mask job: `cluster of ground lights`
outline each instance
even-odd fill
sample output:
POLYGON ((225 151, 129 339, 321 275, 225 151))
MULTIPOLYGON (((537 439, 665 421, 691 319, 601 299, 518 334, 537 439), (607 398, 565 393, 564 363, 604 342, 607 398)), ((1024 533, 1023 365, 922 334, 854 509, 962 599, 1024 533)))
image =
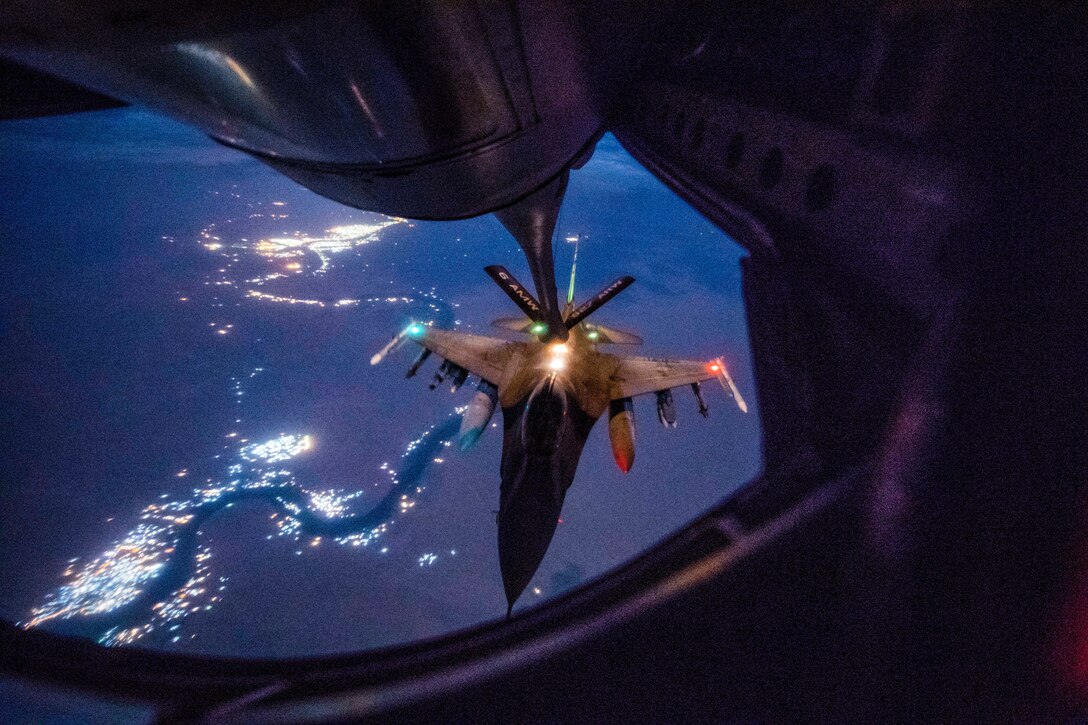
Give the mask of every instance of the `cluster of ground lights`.
MULTIPOLYGON (((212 574, 213 550, 202 539, 199 528, 210 516, 243 501, 257 499, 272 503, 278 510, 270 516, 273 532, 267 536, 290 537, 299 544, 298 554, 327 542, 354 547, 373 547, 378 555, 388 554, 389 546, 382 541, 399 518, 414 510, 425 490, 422 480, 429 466, 443 459, 435 455, 448 447, 457 430, 462 409, 455 409, 443 420, 425 427, 421 434, 405 446, 397 466, 382 463, 380 467, 390 488, 380 503, 359 512, 354 505, 363 492, 335 489, 315 490, 300 484, 291 469, 291 463, 314 449, 314 437, 300 433, 285 433, 254 444, 240 439, 222 479, 208 479, 185 498, 170 500, 168 494, 144 508, 126 536, 92 559, 71 559, 62 574, 63 582, 20 625, 28 629, 75 617, 102 624, 94 631, 99 644, 127 645, 165 628, 173 642, 180 640, 183 619, 210 610, 223 599, 227 579, 212 574)), ((428 551, 419 557, 418 566, 431 566, 439 555, 428 551)))

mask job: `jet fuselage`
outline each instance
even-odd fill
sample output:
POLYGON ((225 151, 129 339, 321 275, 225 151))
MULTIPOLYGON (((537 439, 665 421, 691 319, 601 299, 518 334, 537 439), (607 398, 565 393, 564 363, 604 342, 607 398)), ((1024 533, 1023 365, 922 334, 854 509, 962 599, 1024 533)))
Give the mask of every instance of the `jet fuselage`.
POLYGON ((588 434, 611 400, 612 374, 619 365, 617 357, 600 351, 583 324, 572 328, 567 342, 529 342, 524 349, 524 358, 508 383, 499 388, 499 401, 502 408, 504 432, 498 524, 498 546, 504 586, 510 607, 528 584, 544 556, 556 530, 566 492, 573 481, 588 434))

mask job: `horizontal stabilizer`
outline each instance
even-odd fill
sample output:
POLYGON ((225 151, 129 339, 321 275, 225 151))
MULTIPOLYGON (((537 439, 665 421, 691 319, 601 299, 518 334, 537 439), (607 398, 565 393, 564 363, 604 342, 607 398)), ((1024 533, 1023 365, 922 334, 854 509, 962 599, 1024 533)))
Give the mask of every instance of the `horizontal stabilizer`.
POLYGON ((593 325, 589 327, 588 336, 597 343, 628 345, 639 345, 643 344, 643 339, 637 335, 632 333, 601 325, 593 325))
POLYGON ((491 265, 484 268, 487 273, 532 321, 542 320, 543 312, 540 304, 536 299, 510 272, 500 265, 491 265))
POLYGON ((499 318, 492 321, 491 325, 494 327, 515 332, 530 334, 533 323, 533 321, 523 317, 515 318, 499 318))
POLYGON ((633 277, 624 276, 611 283, 592 298, 573 310, 565 321, 567 328, 571 329, 613 298, 635 281, 633 277))

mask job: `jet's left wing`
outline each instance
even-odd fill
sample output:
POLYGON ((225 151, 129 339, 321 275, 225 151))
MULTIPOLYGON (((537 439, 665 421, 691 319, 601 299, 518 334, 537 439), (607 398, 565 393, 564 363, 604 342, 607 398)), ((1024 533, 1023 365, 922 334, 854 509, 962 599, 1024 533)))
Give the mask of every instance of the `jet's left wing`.
POLYGON ((413 340, 432 352, 472 373, 497 385, 501 382, 508 362, 512 355, 524 344, 489 337, 432 328, 424 325, 417 325, 409 328, 408 339, 413 340))
POLYGON ((621 399, 693 384, 712 379, 718 379, 743 412, 747 412, 747 406, 720 359, 706 362, 630 356, 620 358, 618 367, 612 375, 612 399, 621 399))

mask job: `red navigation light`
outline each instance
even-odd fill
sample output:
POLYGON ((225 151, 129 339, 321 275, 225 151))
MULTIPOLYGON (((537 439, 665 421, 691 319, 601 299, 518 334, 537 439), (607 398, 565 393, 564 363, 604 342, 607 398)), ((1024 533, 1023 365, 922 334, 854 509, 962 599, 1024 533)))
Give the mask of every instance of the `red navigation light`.
POLYGON ((713 372, 717 372, 720 368, 721 367, 717 364, 710 364, 709 366, 709 370, 713 372))

